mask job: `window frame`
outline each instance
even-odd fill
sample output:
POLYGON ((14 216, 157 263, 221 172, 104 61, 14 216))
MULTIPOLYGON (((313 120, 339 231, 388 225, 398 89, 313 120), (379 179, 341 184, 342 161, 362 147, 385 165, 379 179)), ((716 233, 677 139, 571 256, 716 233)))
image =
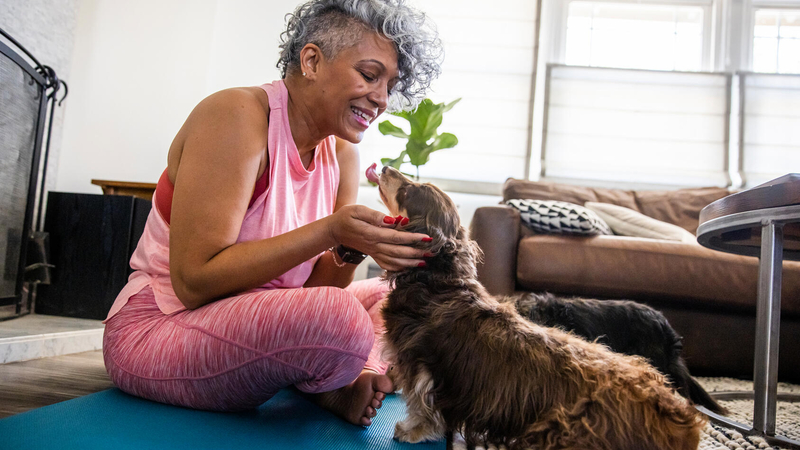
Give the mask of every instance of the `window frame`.
POLYGON ((640 4, 653 5, 678 6, 694 6, 703 8, 703 38, 702 61, 699 72, 713 71, 718 63, 715 56, 715 49, 720 48, 720 33, 718 29, 716 17, 721 13, 721 1, 707 0, 560 0, 552 11, 551 18, 557 25, 553 27, 554 34, 551 38, 553 43, 550 61, 560 64, 566 64, 567 23, 570 3, 574 1, 586 1, 591 2, 640 4))
POLYGON ((756 73, 779 74, 778 72, 755 72, 753 67, 754 51, 753 47, 755 35, 755 15, 757 10, 767 9, 782 10, 800 10, 800 3, 796 0, 745 0, 746 4, 744 8, 746 12, 742 14, 743 29, 746 31, 742 33, 744 42, 742 43, 744 60, 746 63, 742 71, 756 73))

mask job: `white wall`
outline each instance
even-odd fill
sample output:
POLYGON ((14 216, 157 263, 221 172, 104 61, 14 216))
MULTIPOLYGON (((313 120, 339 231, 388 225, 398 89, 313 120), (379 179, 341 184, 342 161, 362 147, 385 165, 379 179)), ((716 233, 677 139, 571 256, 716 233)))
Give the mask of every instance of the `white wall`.
MULTIPOLYGON (((228 87, 258 85, 279 78, 277 63, 279 37, 284 28, 284 20, 303 0, 144 0, 133 2, 106 0, 78 0, 80 4, 71 81, 70 110, 65 122, 64 141, 56 189, 63 191, 99 193, 101 188, 90 184, 91 179, 155 182, 165 167, 168 146, 193 107, 207 95, 228 87)), ((500 184, 509 176, 523 177, 527 144, 528 113, 534 32, 535 2, 524 0, 500 0, 488 6, 479 0, 439 0, 428 2, 412 0, 412 4, 427 12, 440 31, 445 44, 446 57, 441 78, 434 85, 430 95, 437 103, 463 97, 463 101, 447 114, 439 132, 453 132, 462 140, 457 148, 436 153, 421 172, 423 176, 489 181, 500 184)), ((400 139, 381 135, 375 125, 368 130, 361 145, 363 166, 397 154, 405 145, 400 139)))
POLYGON ((227 87, 261 84, 280 77, 275 66, 277 60, 279 35, 283 28, 284 15, 294 9, 299 2, 294 0, 140 0, 133 2, 106 0, 80 0, 70 83, 69 112, 65 119, 63 144, 55 189, 62 191, 100 193, 99 187, 90 184, 91 179, 109 179, 126 181, 155 182, 165 167, 168 147, 182 124, 195 105, 209 94, 227 87))

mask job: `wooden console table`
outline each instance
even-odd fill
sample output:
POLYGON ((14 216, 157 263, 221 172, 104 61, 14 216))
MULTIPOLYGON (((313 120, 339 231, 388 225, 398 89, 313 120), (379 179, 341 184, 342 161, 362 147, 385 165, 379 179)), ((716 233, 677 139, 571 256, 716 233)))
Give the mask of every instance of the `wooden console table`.
POLYGON ((148 200, 152 200, 153 193, 156 188, 156 183, 129 182, 105 180, 92 179, 91 183, 101 187, 105 195, 127 195, 148 200))

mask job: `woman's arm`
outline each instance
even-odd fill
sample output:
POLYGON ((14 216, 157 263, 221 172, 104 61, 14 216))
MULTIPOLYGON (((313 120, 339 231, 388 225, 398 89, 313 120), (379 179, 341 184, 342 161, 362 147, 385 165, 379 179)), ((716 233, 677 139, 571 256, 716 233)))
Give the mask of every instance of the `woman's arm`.
POLYGON ((236 244, 261 163, 266 154, 268 122, 262 102, 251 92, 240 88, 214 94, 199 104, 191 114, 181 132, 183 144, 175 179, 170 231, 170 270, 173 286, 178 297, 187 308, 196 308, 217 298, 251 289, 266 283, 334 244, 325 222, 315 223, 267 240, 236 244))
MULTIPOLYGON (((339 167, 340 178, 334 213, 346 205, 354 204, 357 200, 360 171, 359 166, 359 155, 356 145, 342 139, 336 138, 336 150, 339 167)), ((317 261, 311 274, 303 287, 326 286, 333 286, 344 288, 352 282, 357 264, 346 264, 341 268, 335 263, 331 252, 326 252, 317 261)))
POLYGON ((197 106, 179 134, 183 142, 175 177, 170 232, 170 271, 173 287, 180 301, 191 310, 215 300, 261 286, 334 245, 343 244, 369 254, 377 254, 392 267, 412 267, 422 260, 423 251, 405 245, 422 239, 424 235, 400 232, 382 227, 384 214, 359 205, 344 205, 332 215, 281 235, 264 240, 236 243, 266 149, 268 125, 264 106, 254 93, 243 89, 231 89, 212 95, 197 106))

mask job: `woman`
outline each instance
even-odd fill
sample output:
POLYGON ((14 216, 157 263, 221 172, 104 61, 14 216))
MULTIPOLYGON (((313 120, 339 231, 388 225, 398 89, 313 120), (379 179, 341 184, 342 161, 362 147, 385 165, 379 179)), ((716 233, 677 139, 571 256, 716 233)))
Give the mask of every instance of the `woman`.
POLYGON ((425 31, 425 16, 406 7, 401 0, 313 0, 297 9, 289 20, 279 63, 284 79, 259 87, 230 89, 209 96, 193 110, 169 149, 168 165, 157 186, 147 226, 130 263, 134 271, 106 318, 103 355, 111 379, 124 391, 156 401, 201 409, 230 411, 256 407, 285 387, 293 385, 350 423, 369 426, 386 393, 393 391, 375 336, 382 331, 379 308, 387 287, 376 279, 351 284, 355 267, 368 253, 382 268, 390 270, 424 265, 425 252, 408 245, 430 237, 395 230, 402 220, 355 204, 360 173, 356 147, 369 125, 386 109, 393 94, 410 106, 420 99, 439 70, 440 43, 434 32, 425 31))

